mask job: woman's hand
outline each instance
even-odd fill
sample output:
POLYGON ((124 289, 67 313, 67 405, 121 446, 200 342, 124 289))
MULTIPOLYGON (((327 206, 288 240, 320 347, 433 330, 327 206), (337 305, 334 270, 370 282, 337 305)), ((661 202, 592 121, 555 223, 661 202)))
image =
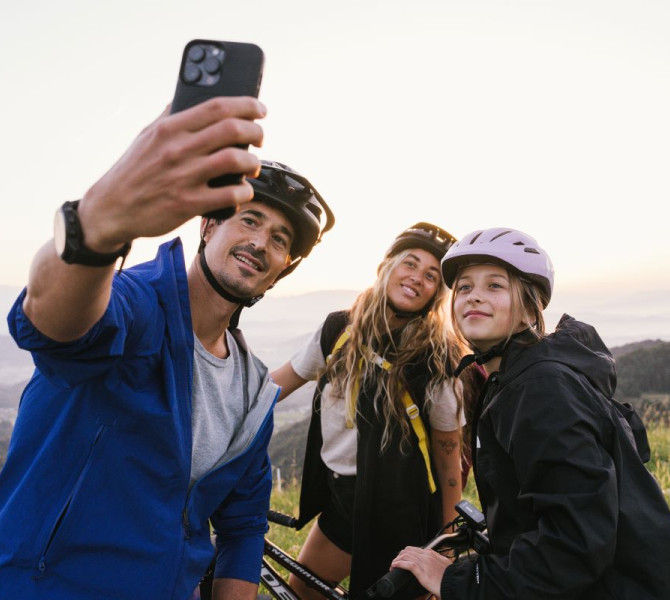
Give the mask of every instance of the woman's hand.
POLYGON ((443 575, 446 568, 450 565, 452 561, 432 550, 409 546, 400 552, 391 564, 391 568, 401 568, 409 571, 415 576, 422 586, 437 598, 440 598, 440 588, 443 575))

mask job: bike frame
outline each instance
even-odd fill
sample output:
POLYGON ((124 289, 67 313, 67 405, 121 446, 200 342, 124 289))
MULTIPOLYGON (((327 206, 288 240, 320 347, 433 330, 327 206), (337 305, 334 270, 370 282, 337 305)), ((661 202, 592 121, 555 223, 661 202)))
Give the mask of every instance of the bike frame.
POLYGON ((328 600, 348 600, 348 592, 342 587, 338 585, 334 586, 324 581, 310 570, 298 562, 280 548, 266 539, 264 543, 264 556, 261 569, 261 581, 273 597, 279 600, 300 600, 293 589, 283 579, 268 561, 268 557, 303 581, 311 588, 317 591, 328 600))

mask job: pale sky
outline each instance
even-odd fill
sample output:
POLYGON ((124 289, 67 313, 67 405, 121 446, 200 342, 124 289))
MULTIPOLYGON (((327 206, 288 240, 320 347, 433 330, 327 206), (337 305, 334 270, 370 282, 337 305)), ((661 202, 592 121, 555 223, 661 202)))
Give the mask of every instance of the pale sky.
MULTIPOLYGON (((447 0, 231 1, 117 0, 108 3, 71 0, 2 2, 0 25, 0 165, 0 190, 5 217, 0 220, 0 284, 24 285, 33 253, 51 236, 54 211, 66 199, 77 199, 122 153, 141 129, 158 115, 172 98, 183 45, 194 38, 255 42, 265 50, 266 66, 260 98, 269 108, 261 157, 285 162, 306 175, 331 205, 338 219, 335 229, 292 276, 281 282, 272 294, 291 294, 336 288, 362 289, 373 281, 377 264, 396 233, 418 221, 432 221, 459 237, 474 229, 496 226, 519 228, 534 236, 553 258, 559 286, 615 293, 617 289, 670 290, 670 237, 667 205, 670 198, 670 3, 664 0, 447 0)), ((153 257, 157 240, 137 240, 128 261, 131 265, 153 257)), ((181 229, 189 260, 198 244, 195 221, 181 229)))

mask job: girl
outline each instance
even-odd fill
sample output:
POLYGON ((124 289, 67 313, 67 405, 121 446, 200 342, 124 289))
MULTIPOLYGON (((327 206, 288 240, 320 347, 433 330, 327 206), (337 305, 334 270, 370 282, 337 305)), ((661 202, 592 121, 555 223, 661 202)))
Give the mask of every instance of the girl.
MULTIPOLYGON (((351 598, 362 598, 366 589, 387 571, 392 558, 408 543, 422 544, 454 515, 453 506, 461 498, 460 449, 462 417, 462 386, 456 383, 451 374, 463 352, 447 328, 446 305, 447 291, 441 277, 440 260, 455 239, 443 229, 421 222, 398 235, 379 266, 376 283, 357 298, 351 310, 330 314, 304 350, 271 375, 282 388, 280 400, 309 380, 320 378, 314 400, 304 467, 300 504, 300 522, 304 525, 319 513, 298 560, 321 576, 338 583, 349 574, 351 598)), ((314 593, 295 577, 289 581, 301 598, 310 598, 314 593)))
POLYGON ((545 335, 543 313, 553 293, 553 266, 548 256, 532 237, 515 230, 499 228, 470 233, 448 251, 441 265, 446 283, 453 290, 452 313, 456 331, 475 352, 463 361, 477 360, 488 373, 487 383, 476 405, 472 427, 474 474, 494 553, 449 566, 449 560, 429 550, 406 548, 394 561, 392 566, 411 570, 428 590, 443 598, 528 598, 649 599, 670 598, 670 513, 659 486, 643 465, 640 454, 645 454, 646 434, 636 437, 611 400, 616 380, 613 358, 593 328, 564 315, 553 334, 545 335))

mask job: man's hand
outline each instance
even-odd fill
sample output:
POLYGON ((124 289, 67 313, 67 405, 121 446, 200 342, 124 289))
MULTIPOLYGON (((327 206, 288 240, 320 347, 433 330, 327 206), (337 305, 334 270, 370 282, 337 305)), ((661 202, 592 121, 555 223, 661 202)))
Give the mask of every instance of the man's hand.
POLYGON ((437 598, 440 598, 440 586, 444 572, 451 563, 449 559, 432 550, 409 546, 400 552, 396 558, 391 562, 391 568, 399 568, 407 570, 413 574, 423 587, 437 598))
POLYGON ((87 247, 97 251, 111 251, 138 237, 157 236, 170 232, 191 218, 216 209, 237 205, 252 199, 252 187, 246 182, 220 188, 210 188, 206 183, 216 176, 238 173, 251 176, 257 175, 260 167, 258 159, 240 146, 250 145, 260 147, 263 139, 262 129, 254 120, 265 116, 265 107, 254 97, 227 97, 212 99, 171 116, 167 110, 141 133, 119 161, 84 195, 78 210, 87 247))
MULTIPOLYGON (((196 215, 246 202, 252 198, 253 190, 247 182, 220 188, 210 188, 206 182, 217 176, 236 173, 255 177, 261 169, 256 157, 238 146, 262 144, 263 134, 261 127, 253 121, 265 116, 265 108, 256 98, 246 97, 215 98, 173 115, 167 110, 141 133, 122 157, 85 195, 77 208, 86 247, 97 252, 112 252, 138 237, 162 235, 171 231, 196 215)), ((57 341, 67 342, 83 336, 103 315, 109 302, 114 267, 90 267, 66 264, 56 253, 53 242, 48 242, 38 253, 32 263, 27 292, 23 307, 26 314, 39 331, 57 341)))

